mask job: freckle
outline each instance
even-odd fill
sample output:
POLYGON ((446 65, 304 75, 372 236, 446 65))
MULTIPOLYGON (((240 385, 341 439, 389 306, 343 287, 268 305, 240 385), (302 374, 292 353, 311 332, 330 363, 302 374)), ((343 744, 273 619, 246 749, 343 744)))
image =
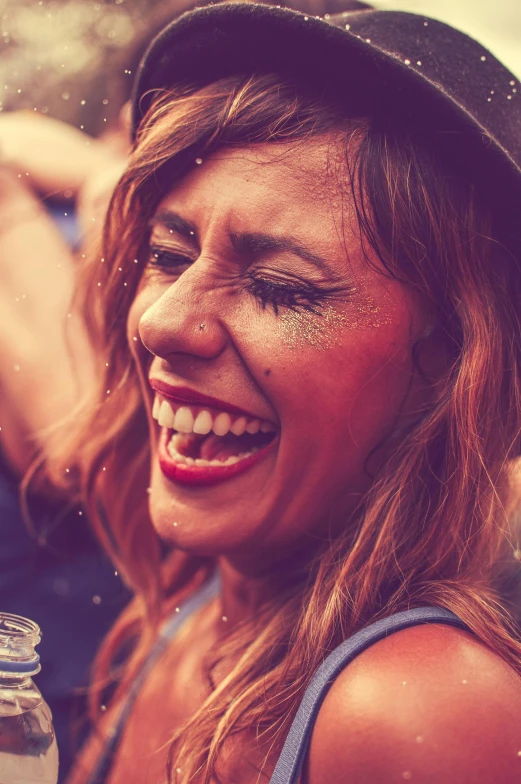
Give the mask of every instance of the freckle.
POLYGON ((267 377, 270 376, 271 372, 271 368, 270 370, 269 368, 264 371, 264 375, 267 377))

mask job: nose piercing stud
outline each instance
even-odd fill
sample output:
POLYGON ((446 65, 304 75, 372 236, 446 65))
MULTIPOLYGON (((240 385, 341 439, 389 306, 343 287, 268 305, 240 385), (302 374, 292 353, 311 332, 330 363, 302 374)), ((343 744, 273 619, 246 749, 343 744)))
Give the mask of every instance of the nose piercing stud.
POLYGON ((202 323, 199 325, 199 329, 202 331, 204 331, 206 327, 206 324, 204 323, 202 323))

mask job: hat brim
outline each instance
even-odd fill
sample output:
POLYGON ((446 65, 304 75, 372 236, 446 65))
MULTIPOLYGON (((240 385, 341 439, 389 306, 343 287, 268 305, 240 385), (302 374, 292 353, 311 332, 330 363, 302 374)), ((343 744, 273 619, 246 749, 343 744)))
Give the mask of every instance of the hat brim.
MULTIPOLYGON (((420 66, 383 49, 372 40, 360 34, 366 19, 387 16, 393 25, 406 23, 414 15, 396 12, 349 12, 330 22, 287 9, 264 5, 227 3, 203 8, 186 13, 166 28, 151 45, 140 66, 133 92, 132 125, 134 137, 140 122, 150 106, 158 90, 179 85, 201 86, 231 75, 274 72, 334 93, 337 98, 345 95, 346 104, 356 96, 381 111, 393 113, 431 137, 442 153, 458 171, 464 171, 477 186, 493 197, 492 201, 514 234, 513 217, 519 234, 519 216, 521 208, 521 169, 499 138, 441 84, 428 76, 420 66)), ((476 46, 475 42, 440 23, 432 22, 476 46)))

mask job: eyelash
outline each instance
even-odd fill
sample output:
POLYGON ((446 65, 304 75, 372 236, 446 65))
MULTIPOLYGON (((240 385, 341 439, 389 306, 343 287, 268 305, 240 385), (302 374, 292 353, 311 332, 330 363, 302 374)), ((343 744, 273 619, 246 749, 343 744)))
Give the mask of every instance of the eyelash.
MULTIPOLYGON (((295 283, 290 281, 278 283, 264 278, 257 277, 250 271, 247 277, 246 290, 257 299, 263 310, 269 305, 277 316, 280 308, 284 308, 294 311, 304 310, 320 315, 317 309, 321 307, 328 294, 332 293, 335 289, 322 289, 303 280, 302 285, 298 285, 297 278, 295 283)), ((179 267, 190 266, 194 260, 177 252, 167 251, 152 245, 149 250, 148 266, 166 270, 171 270, 179 267)))
POLYGON ((263 310, 270 305, 277 316, 280 307, 295 311, 307 311, 319 315, 317 308, 321 307, 328 293, 308 283, 301 284, 290 282, 276 283, 265 278, 259 278, 252 274, 249 274, 246 288, 260 303, 263 310))

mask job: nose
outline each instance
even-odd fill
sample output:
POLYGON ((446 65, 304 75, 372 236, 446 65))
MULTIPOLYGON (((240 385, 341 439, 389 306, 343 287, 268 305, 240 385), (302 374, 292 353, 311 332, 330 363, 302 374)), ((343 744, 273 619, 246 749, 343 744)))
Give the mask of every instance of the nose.
POLYGON ((210 276, 204 272, 201 257, 190 269, 186 270, 178 280, 167 288, 159 297, 142 315, 139 322, 139 334, 144 345, 154 355, 167 359, 174 354, 182 354, 207 360, 218 357, 223 351, 227 342, 227 333, 221 320, 223 310, 219 306, 219 292, 211 286, 210 276))

